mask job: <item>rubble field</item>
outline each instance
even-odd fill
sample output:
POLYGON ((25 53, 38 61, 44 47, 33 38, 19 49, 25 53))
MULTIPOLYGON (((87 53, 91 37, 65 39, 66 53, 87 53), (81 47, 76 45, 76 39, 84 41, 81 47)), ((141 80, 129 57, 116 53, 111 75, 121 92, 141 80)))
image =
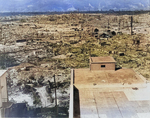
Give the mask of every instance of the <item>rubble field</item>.
POLYGON ((7 80, 8 78, 8 93, 10 100, 15 103, 20 102, 29 102, 29 106, 40 107, 50 107, 55 106, 55 97, 54 92, 57 87, 57 101, 59 106, 69 107, 69 96, 70 74, 70 68, 89 68, 89 57, 106 56, 112 56, 116 61, 116 68, 123 68, 121 67, 132 68, 136 72, 138 72, 148 79, 150 78, 150 39, 149 41, 150 33, 150 15, 146 14, 132 15, 133 19, 132 36, 131 33, 131 15, 103 14, 91 14, 69 13, 71 14, 51 15, 21 16, 8 17, 0 17, 0 67, 3 69, 10 67, 8 73, 7 80), (54 81, 54 76, 55 74, 56 85, 54 81), (17 20, 7 20, 9 19, 19 19, 17 20), (47 92, 43 93, 44 89, 47 92), (2 22, 5 20, 7 22, 2 22))

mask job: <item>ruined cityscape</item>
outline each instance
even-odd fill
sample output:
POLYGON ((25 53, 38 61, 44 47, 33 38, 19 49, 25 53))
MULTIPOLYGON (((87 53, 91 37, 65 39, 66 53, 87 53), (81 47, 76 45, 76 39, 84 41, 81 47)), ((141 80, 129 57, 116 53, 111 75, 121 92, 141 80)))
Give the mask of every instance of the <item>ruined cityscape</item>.
POLYGON ((53 14, 18 15, 6 16, 0 16, 0 100, 0 116, 3 118, 29 117, 48 118, 118 118, 150 118, 150 85, 149 83, 150 77, 150 17, 149 12, 139 12, 127 14, 124 12, 113 12, 111 11, 106 13, 82 13, 76 12, 53 14))

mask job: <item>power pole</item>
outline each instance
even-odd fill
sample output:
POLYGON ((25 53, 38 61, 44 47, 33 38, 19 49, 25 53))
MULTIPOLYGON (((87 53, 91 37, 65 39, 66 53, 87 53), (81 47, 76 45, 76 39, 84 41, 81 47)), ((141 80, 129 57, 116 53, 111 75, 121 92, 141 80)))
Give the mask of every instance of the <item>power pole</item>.
POLYGON ((109 22, 109 17, 108 20, 108 31, 110 27, 109 28, 110 23, 109 22))
POLYGON ((57 101, 57 93, 56 88, 57 86, 56 85, 55 74, 53 75, 54 79, 55 89, 55 105, 56 111, 55 109, 56 116, 58 114, 58 110, 57 101))
POLYGON ((54 77, 55 90, 55 106, 57 106, 57 96, 56 92, 57 94, 56 89, 56 84, 55 75, 55 73, 53 77, 54 77))
POLYGON ((133 34, 132 30, 133 26, 133 16, 131 16, 131 36, 133 34))
POLYGON ((119 28, 118 29, 120 33, 120 27, 121 19, 119 17, 119 28))

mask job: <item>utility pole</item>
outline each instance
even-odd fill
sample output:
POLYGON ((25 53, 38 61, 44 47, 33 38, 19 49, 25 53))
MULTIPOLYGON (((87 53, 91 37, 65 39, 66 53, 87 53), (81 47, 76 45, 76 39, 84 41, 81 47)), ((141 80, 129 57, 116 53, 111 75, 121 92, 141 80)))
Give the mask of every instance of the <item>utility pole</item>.
POLYGON ((121 19, 119 17, 119 28, 118 29, 120 33, 120 27, 121 19))
POLYGON ((57 94, 56 89, 56 85, 55 74, 53 75, 54 79, 55 89, 55 106, 57 106, 57 95, 56 92, 57 94))
POLYGON ((108 20, 108 31, 110 27, 109 28, 110 23, 109 22, 109 17, 108 20))
POLYGON ((53 75, 54 79, 55 89, 55 110, 56 108, 55 112, 57 116, 58 115, 58 111, 57 98, 57 93, 56 88, 57 86, 56 85, 55 74, 53 75))
POLYGON ((132 30, 133 26, 133 16, 131 16, 131 36, 133 34, 132 30))

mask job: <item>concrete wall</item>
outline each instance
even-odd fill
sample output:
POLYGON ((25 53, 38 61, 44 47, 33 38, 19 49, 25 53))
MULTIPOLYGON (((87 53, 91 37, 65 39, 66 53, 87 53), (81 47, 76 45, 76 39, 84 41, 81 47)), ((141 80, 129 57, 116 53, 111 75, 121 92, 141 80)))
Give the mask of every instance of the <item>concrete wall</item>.
POLYGON ((71 69, 71 79, 70 92, 70 99, 69 112, 69 118, 73 118, 74 116, 74 88, 73 81, 74 77, 73 79, 74 73, 74 71, 75 70, 71 69))
POLYGON ((90 65, 90 70, 115 70, 115 63, 93 63, 91 64, 90 65), (105 67, 101 67, 101 65, 105 65, 105 67))
POLYGON ((8 96, 7 91, 7 85, 6 76, 6 72, 2 71, 1 71, 0 75, 1 73, 0 80, 0 118, 3 117, 4 117, 4 112, 2 106, 3 102, 8 102, 8 98, 7 94, 8 96))
MULTIPOLYGON (((2 106, 2 93, 1 84, 1 80, 0 82, 0 109, 2 106)), ((0 110, 0 118, 1 116, 1 108, 0 110)))
POLYGON ((7 88, 6 74, 6 71, 0 78, 1 84, 2 90, 1 88, 2 96, 2 102, 8 102, 7 88))

